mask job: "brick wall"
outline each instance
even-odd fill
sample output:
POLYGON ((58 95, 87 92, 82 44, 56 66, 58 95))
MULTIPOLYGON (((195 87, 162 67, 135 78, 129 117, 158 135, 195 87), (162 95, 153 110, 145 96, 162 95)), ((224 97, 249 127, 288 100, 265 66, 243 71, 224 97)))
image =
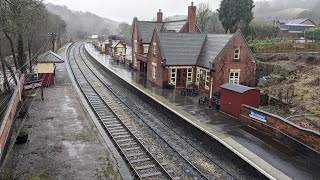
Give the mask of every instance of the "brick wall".
POLYGON ((214 79, 213 82, 214 82, 213 87, 213 92, 217 92, 220 91, 220 86, 224 84, 229 82, 229 73, 230 69, 240 69, 240 83, 252 86, 256 85, 255 84, 255 68, 254 57, 246 43, 241 34, 236 34, 235 36, 226 48, 226 49, 220 57, 220 60, 217 60, 215 64, 216 71, 213 74, 214 79), (240 53, 240 60, 235 61, 234 58, 234 51, 236 46, 241 46, 240 53))
POLYGON ((249 125, 262 131, 265 132, 279 140, 285 144, 288 142, 281 140, 285 134, 302 145, 312 149, 319 154, 320 152, 320 133, 315 131, 309 130, 301 127, 283 118, 278 116, 249 106, 243 105, 241 109, 240 121, 247 125, 249 125), (263 122, 250 117, 249 116, 250 112, 255 112, 266 117, 266 122, 263 122))
POLYGON ((140 50, 140 44, 138 32, 138 22, 136 22, 138 21, 134 22, 134 27, 132 37, 132 63, 133 69, 141 70, 140 69, 140 64, 135 55, 135 50, 137 50, 137 53, 141 53, 139 52, 140 50), (136 65, 135 67, 135 62, 137 62, 136 65))
POLYGON ((149 50, 148 56, 147 71, 147 79, 157 85, 162 87, 164 81, 167 81, 168 77, 168 70, 164 68, 163 68, 161 63, 162 59, 160 52, 158 40, 156 35, 154 34, 152 38, 151 43, 149 50), (152 74, 152 64, 155 63, 156 63, 156 79, 153 79, 152 74), (156 44, 155 47, 154 49, 154 44, 156 44))
POLYGON ((2 164, 3 158, 5 157, 7 149, 8 144, 11 137, 12 126, 15 114, 16 114, 17 109, 20 102, 21 89, 19 92, 19 88, 22 89, 24 81, 24 76, 22 76, 20 80, 21 84, 20 82, 21 86, 19 87, 17 86, 10 100, 6 110, 3 117, 2 124, 0 124, 0 167, 2 164))

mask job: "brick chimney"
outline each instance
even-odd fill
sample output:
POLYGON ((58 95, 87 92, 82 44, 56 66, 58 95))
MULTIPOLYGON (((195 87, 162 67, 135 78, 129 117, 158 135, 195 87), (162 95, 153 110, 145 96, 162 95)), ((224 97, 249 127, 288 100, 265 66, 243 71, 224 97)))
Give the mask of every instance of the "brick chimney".
POLYGON ((159 12, 157 14, 157 22, 163 22, 163 12, 162 14, 161 9, 159 9, 159 12))
POLYGON ((188 7, 188 22, 189 26, 188 28, 188 32, 196 32, 196 5, 195 7, 193 2, 191 2, 191 6, 188 7))

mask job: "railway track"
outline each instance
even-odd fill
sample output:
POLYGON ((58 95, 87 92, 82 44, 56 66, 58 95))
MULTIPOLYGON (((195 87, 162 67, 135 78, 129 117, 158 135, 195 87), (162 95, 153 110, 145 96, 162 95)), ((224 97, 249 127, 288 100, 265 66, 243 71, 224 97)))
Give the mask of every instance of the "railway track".
MULTIPOLYGON (((107 132, 121 152, 131 167, 133 171, 139 179, 176 179, 170 173, 170 171, 165 169, 165 165, 160 163, 149 151, 141 142, 131 129, 131 126, 126 123, 128 119, 122 116, 117 114, 118 109, 115 107, 111 101, 109 101, 104 97, 99 94, 96 88, 88 78, 81 69, 77 61, 76 50, 77 47, 74 45, 69 49, 68 56, 68 61, 72 72, 80 88, 96 115, 107 132)), ((80 50, 80 46, 78 45, 78 46, 80 50)))

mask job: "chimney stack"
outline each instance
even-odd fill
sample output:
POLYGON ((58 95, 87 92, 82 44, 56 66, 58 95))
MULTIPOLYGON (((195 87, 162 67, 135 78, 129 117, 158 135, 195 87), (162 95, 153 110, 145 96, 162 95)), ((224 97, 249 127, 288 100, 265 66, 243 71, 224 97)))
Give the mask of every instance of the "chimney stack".
POLYGON ((196 32, 196 5, 195 7, 193 2, 191 2, 191 6, 188 7, 188 22, 189 26, 188 28, 188 32, 196 32))
POLYGON ((161 23, 162 21, 163 23, 163 12, 162 14, 161 9, 159 9, 159 12, 157 14, 157 22, 161 23))

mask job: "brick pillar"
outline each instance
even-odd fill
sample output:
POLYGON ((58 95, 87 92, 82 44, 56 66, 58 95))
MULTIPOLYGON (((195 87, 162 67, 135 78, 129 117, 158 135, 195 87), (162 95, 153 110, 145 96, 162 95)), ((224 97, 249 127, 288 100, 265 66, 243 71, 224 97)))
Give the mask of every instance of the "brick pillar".
POLYGON ((159 9, 159 12, 157 14, 157 22, 161 22, 159 23, 163 22, 163 12, 162 14, 161 9, 159 9))
POLYGON ((188 28, 188 32, 196 32, 196 5, 195 7, 193 2, 192 1, 191 6, 188 7, 188 22, 189 26, 188 28))

